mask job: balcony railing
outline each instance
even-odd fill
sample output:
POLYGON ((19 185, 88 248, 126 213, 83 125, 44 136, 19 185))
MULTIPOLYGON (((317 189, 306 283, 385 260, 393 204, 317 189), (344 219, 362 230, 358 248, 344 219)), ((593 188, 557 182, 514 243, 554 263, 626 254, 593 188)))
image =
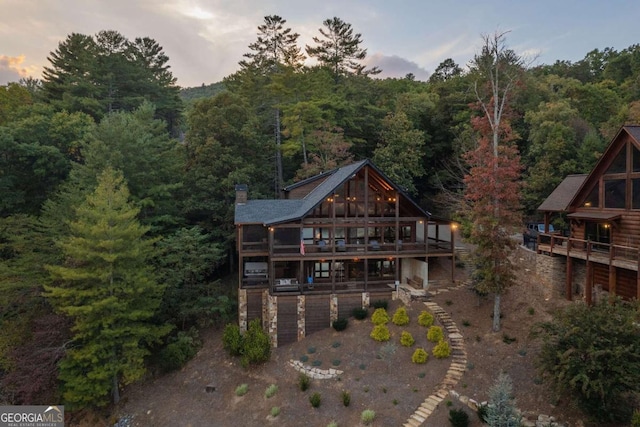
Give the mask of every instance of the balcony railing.
POLYGON ((566 255, 577 258, 605 264, 609 264, 637 271, 640 260, 640 248, 632 246, 613 244, 575 238, 564 237, 558 234, 553 234, 539 233, 537 241, 537 252, 542 253, 566 255))

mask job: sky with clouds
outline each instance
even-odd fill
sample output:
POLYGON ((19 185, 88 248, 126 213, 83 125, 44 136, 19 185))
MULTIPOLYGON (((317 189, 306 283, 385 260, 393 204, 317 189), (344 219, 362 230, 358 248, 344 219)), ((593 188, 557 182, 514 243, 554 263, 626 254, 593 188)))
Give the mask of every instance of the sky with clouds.
POLYGON ((39 77, 50 53, 72 32, 93 35, 102 30, 117 30, 129 39, 147 36, 156 40, 170 58, 169 65, 180 86, 187 87, 216 82, 238 69, 238 62, 256 37, 256 31, 266 15, 278 15, 287 20, 287 25, 300 34, 299 45, 311 44, 324 20, 336 16, 351 24, 355 32, 361 33, 369 65, 376 65, 383 69, 382 77, 402 77, 412 72, 417 78, 424 81, 443 60, 451 58, 464 67, 479 48, 484 34, 508 31, 507 44, 518 53, 535 59, 534 65, 553 63, 557 60, 578 61, 590 50, 611 47, 619 51, 640 42, 637 24, 640 19, 640 0, 539 0, 535 1, 517 0, 324 0, 318 1, 294 0, 0 0, 0 85, 27 76, 39 77))

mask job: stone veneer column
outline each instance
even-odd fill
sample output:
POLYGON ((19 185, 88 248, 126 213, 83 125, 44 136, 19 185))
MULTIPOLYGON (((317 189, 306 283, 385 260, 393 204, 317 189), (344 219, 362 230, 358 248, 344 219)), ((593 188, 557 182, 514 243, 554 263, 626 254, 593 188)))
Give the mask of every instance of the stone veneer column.
POLYGON ((262 292, 262 302, 261 306, 262 310, 262 327, 264 330, 268 330, 269 326, 269 293, 268 289, 264 289, 262 292))
POLYGON ((306 299, 304 295, 299 295, 297 299, 297 340, 300 341, 305 337, 306 333, 306 310, 305 303, 306 299))
POLYGON ((247 322, 248 313, 247 310, 247 289, 239 289, 238 296, 238 317, 239 327, 242 332, 246 332, 248 327, 247 322))
POLYGON ((330 328, 334 321, 338 319, 338 298, 337 294, 331 294, 330 297, 330 322, 329 326, 330 328))
POLYGON ((268 333, 270 337, 271 341, 272 347, 277 348, 277 327, 278 307, 277 296, 268 295, 268 333))
POLYGON ((370 293, 368 292, 363 292, 362 295, 362 307, 367 308, 370 306, 370 293))

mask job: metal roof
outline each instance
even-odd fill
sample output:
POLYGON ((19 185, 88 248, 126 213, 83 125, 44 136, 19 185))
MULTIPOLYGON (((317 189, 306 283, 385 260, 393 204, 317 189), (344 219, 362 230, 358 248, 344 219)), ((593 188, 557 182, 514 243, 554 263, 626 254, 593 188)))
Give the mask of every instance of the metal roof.
POLYGON ((568 175, 554 190, 544 201, 538 208, 539 211, 558 212, 563 212, 567 210, 571 202, 585 181, 588 175, 586 174, 577 174, 575 175, 568 175))
MULTIPOLYGON (((302 199, 249 200, 244 204, 236 205, 235 214, 235 224, 258 223, 266 226, 301 219, 325 199, 333 194, 338 187, 350 178, 366 165, 370 166, 426 216, 432 216, 423 209, 397 186, 368 159, 339 168, 321 175, 331 175, 302 199)), ((317 175, 309 180, 317 179, 317 175)))

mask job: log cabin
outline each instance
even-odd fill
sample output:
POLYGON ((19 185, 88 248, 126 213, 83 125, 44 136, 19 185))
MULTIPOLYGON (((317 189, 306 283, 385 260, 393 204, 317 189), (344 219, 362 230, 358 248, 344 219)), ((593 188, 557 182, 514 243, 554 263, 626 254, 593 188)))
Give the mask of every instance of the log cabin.
POLYGON ((555 216, 563 215, 569 223, 568 237, 557 233, 541 233, 538 237, 536 268, 539 274, 543 271, 550 283, 563 283, 563 292, 569 301, 576 296, 583 298, 590 305, 596 298, 616 295, 626 299, 640 298, 640 126, 622 126, 589 174, 567 176, 537 209, 544 214, 545 230, 555 216))
POLYGON ((236 185, 235 220, 238 258, 239 322, 241 329, 245 331, 249 320, 260 318, 274 346, 294 342, 313 332, 329 327, 335 319, 349 317, 354 308, 368 307, 370 302, 380 299, 390 299, 393 293, 404 287, 428 288, 429 262, 438 256, 451 260, 452 281, 455 264, 452 221, 436 218, 421 207, 369 160, 363 160, 301 181, 284 188, 282 199, 262 200, 249 200, 246 185, 236 185))

